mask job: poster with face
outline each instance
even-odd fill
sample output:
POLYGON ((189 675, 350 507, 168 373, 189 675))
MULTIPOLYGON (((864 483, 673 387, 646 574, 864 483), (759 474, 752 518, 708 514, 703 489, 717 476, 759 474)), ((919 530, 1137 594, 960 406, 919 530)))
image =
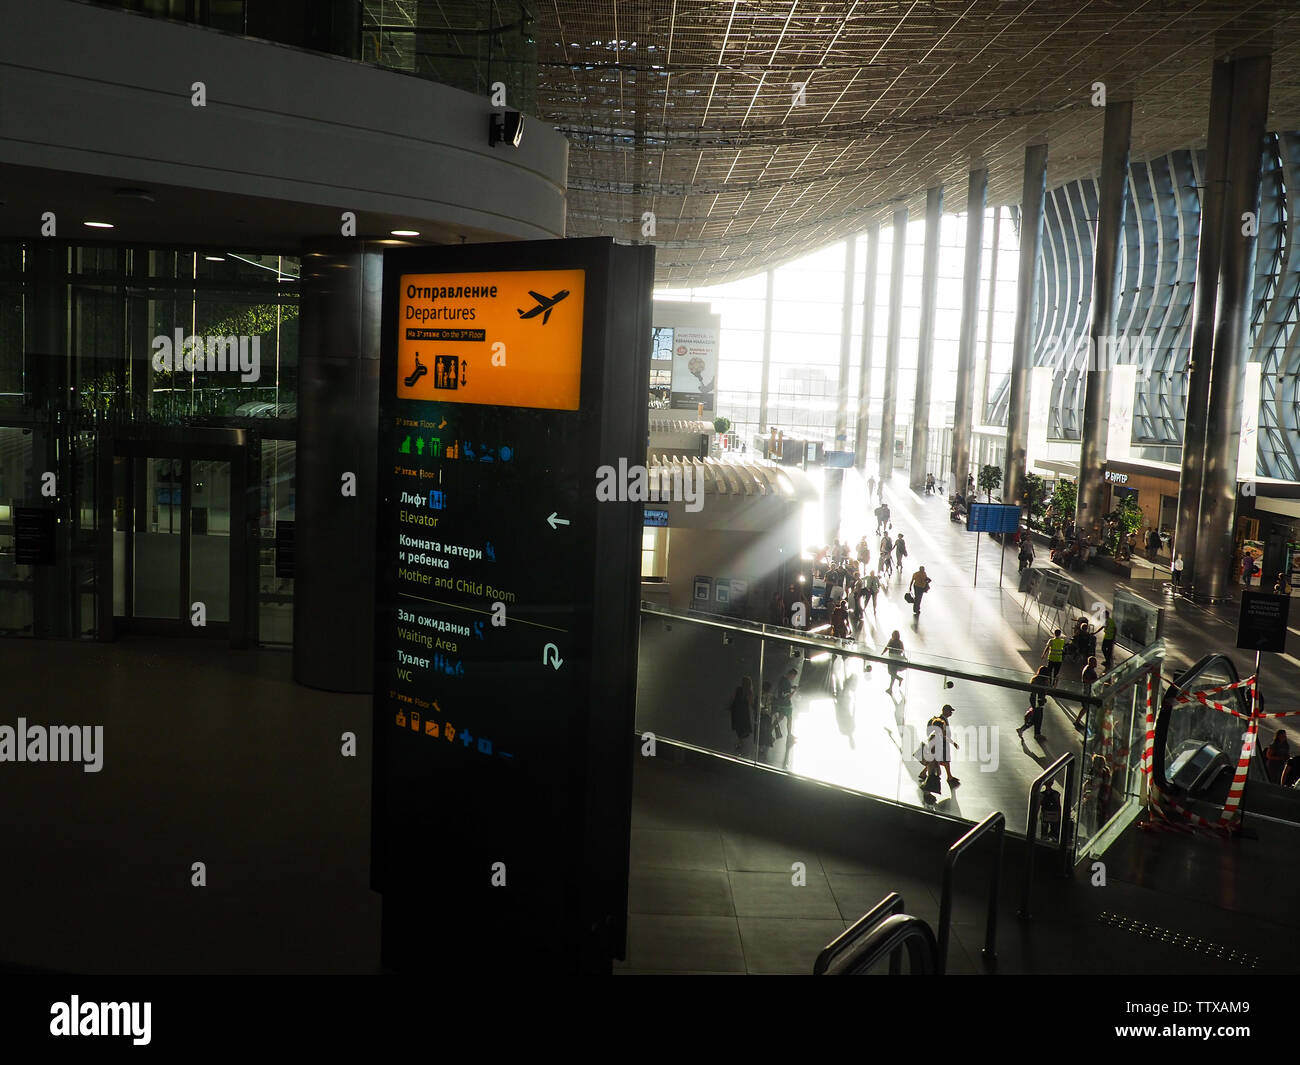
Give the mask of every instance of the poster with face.
POLYGON ((711 416, 716 408, 716 383, 718 363, 718 330, 704 327, 677 327, 674 331, 672 370, 672 409, 695 410, 702 404, 706 415, 711 416))

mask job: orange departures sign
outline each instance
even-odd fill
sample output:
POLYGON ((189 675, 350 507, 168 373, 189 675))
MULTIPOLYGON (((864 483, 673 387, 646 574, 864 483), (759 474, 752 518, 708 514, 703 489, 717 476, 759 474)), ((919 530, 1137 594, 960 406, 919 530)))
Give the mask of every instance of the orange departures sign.
POLYGON ((562 270, 421 274, 403 274, 400 280, 397 397, 403 399, 565 410, 579 409, 585 270, 562 270))

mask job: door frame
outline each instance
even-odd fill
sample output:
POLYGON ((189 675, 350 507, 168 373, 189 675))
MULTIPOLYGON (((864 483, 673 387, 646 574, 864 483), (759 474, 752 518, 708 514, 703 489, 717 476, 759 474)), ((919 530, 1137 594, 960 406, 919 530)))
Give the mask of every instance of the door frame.
MULTIPOLYGON (((252 539, 256 531, 257 512, 248 494, 258 483, 254 464, 258 449, 252 434, 242 429, 142 427, 122 427, 103 431, 99 453, 100 467, 98 479, 100 513, 108 519, 100 522, 98 573, 105 575, 98 598, 98 631, 101 640, 112 640, 126 632, 205 639, 228 638, 231 647, 247 647, 257 642, 257 585, 256 556, 252 539), (114 459, 120 459, 166 458, 182 460, 181 612, 177 620, 133 618, 114 615, 114 459), (188 581, 192 527, 192 461, 206 459, 230 462, 229 620, 198 627, 189 624, 188 581)), ((133 516, 124 563, 128 605, 133 597, 131 540, 134 536, 134 498, 130 504, 133 516)))

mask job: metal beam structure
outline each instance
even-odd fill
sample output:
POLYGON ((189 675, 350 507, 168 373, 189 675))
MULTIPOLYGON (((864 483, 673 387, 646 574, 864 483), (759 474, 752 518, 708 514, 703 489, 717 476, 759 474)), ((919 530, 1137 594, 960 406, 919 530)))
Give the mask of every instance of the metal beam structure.
POLYGON ((1117 337, 1115 317, 1120 275, 1120 252, 1124 223, 1133 105, 1131 100, 1111 100, 1104 109, 1101 171, 1096 230, 1089 338, 1087 357, 1084 411, 1082 423, 1076 521, 1080 529, 1100 532, 1104 510, 1105 487, 1102 468, 1107 456, 1110 379, 1109 368, 1117 337))
POLYGON ((885 377, 882 405, 881 438, 879 453, 879 475, 884 482, 892 478, 896 424, 897 386, 902 306, 903 272, 907 238, 908 208, 895 209, 893 216, 893 237, 890 290, 890 305, 887 335, 885 377))
POLYGON ((1232 65, 1232 101, 1227 155, 1222 247, 1219 272, 1201 501, 1192 591, 1199 600, 1226 599, 1231 589, 1239 446, 1245 371, 1250 352, 1250 327, 1261 183, 1261 160, 1268 117, 1271 58, 1266 55, 1235 59, 1232 65))
POLYGON ((976 346, 984 216, 987 197, 988 169, 975 169, 969 173, 966 206, 966 234, 962 289, 962 305, 959 332, 958 363, 954 410, 949 491, 964 491, 971 463, 970 453, 976 346))
POLYGON ((1006 455, 1002 499, 1008 502, 1020 502, 1026 468, 1026 449, 1028 422, 1029 372, 1032 364, 1039 263, 1042 244, 1048 147, 1045 143, 1026 147, 1021 205, 1020 245, 1017 298, 1012 365, 1010 376, 1006 455))
POLYGON ((759 417, 759 432, 766 434, 770 428, 768 421, 768 407, 772 338, 772 326, 774 283, 775 270, 769 269, 766 273, 766 291, 765 295, 759 417))
POLYGON ((927 190, 918 351, 913 410, 910 482, 914 488, 922 487, 926 477, 929 428, 929 414, 934 355, 934 337, 940 234, 944 191, 942 186, 933 186, 927 190))
POLYGON ((858 411, 855 440, 856 457, 855 464, 859 470, 866 468, 869 426, 872 356, 880 228, 877 224, 869 227, 867 234, 867 243, 862 302, 862 331, 860 353, 860 367, 858 389, 858 411))
POLYGON ((855 253, 856 239, 851 237, 845 241, 845 254, 841 312, 840 355, 837 390, 835 449, 839 451, 847 450, 849 378, 853 308, 855 253))
POLYGON ((1232 106, 1232 63, 1216 60, 1212 77, 1204 181, 1189 364, 1187 404, 1181 461, 1177 520, 1172 548, 1183 556, 1186 566, 1184 578, 1188 591, 1194 585, 1211 371, 1226 190, 1225 181, 1232 106))

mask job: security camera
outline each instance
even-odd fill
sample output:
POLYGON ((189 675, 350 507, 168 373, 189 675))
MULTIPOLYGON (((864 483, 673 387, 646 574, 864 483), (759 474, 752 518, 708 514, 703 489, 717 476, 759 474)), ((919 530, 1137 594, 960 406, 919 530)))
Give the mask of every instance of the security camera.
POLYGON ((498 143, 506 142, 517 148, 522 140, 524 124, 524 117, 521 113, 513 111, 503 111, 490 114, 489 145, 494 148, 498 143))

